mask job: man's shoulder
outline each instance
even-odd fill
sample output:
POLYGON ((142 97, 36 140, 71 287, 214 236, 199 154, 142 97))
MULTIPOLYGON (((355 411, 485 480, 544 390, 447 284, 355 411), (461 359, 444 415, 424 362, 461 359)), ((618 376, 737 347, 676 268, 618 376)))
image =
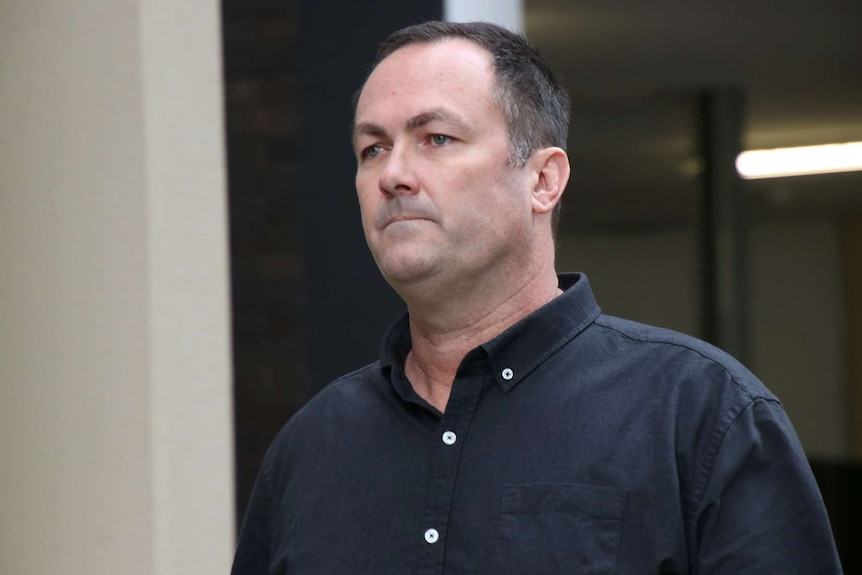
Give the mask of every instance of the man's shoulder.
POLYGON ((273 442, 273 449, 282 449, 303 439, 320 438, 321 434, 325 435, 344 428, 357 420, 367 420, 370 413, 380 406, 384 380, 381 373, 380 361, 377 361, 335 379, 318 392, 288 419, 273 442))
POLYGON ((306 403, 296 414, 292 419, 301 419, 308 418, 317 419, 321 417, 338 416, 343 410, 360 412, 368 407, 368 402, 375 401, 380 392, 383 381, 380 362, 376 361, 337 378, 325 386, 306 403))
POLYGON ((733 384, 745 395, 752 399, 759 398, 773 400, 777 399, 756 376, 738 360, 718 347, 695 337, 670 329, 659 327, 603 314, 595 320, 594 325, 604 331, 604 337, 625 341, 628 346, 642 349, 644 358, 654 364, 664 364, 673 367, 673 371, 681 378, 696 379, 709 375, 708 380, 715 384, 715 379, 722 379, 733 384))
POLYGON ((690 351, 702 356, 706 359, 719 362, 727 362, 742 367, 737 360, 719 348, 696 337, 671 329, 656 326, 627 319, 602 314, 594 321, 597 325, 616 333, 629 340, 662 347, 677 348, 690 351))

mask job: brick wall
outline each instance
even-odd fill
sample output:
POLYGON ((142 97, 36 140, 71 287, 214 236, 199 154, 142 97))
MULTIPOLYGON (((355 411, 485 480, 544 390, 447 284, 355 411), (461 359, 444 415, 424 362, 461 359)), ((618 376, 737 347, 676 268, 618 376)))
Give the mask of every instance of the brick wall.
POLYGON ((296 0, 224 0, 222 5, 225 76, 232 296, 237 484, 237 510, 240 521, 265 450, 278 430, 298 407, 308 399, 307 364, 300 322, 303 267, 300 239, 297 102, 299 80, 295 59, 297 40, 296 0))

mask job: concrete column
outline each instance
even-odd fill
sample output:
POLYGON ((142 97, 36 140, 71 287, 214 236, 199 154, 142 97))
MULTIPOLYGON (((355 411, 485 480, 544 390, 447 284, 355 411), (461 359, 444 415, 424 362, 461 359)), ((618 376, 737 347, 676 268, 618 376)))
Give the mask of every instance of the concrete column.
POLYGON ((45 0, 6 0, 0 4, 0 572, 18 575, 108 573, 167 575, 228 572, 234 544, 230 365, 221 86, 219 4, 211 0, 45 0))

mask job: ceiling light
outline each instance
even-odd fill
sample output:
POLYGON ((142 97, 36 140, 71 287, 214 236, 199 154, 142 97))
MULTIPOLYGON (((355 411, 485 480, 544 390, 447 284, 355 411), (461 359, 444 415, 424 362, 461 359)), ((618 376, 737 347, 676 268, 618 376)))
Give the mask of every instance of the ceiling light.
POLYGON ((862 142, 849 142, 847 143, 747 151, 738 155, 735 168, 743 179, 754 179, 842 172, 862 170, 862 142))

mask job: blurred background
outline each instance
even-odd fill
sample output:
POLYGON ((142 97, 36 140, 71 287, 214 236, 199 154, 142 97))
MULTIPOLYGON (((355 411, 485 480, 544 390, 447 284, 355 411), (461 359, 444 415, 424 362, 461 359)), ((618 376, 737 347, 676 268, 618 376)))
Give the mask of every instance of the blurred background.
POLYGON ((404 306, 381 278, 364 244, 353 185, 354 161, 349 139, 352 94, 360 87, 380 41, 397 28, 428 19, 490 19, 523 31, 558 72, 574 100, 568 149, 574 173, 564 199, 557 269, 587 272, 603 312, 683 331, 720 345, 748 365, 782 400, 799 434, 825 498, 847 574, 862 571, 862 172, 744 180, 735 173, 735 158, 743 150, 862 141, 862 3, 848 0, 762 2, 539 0, 370 0, 363 2, 300 0, 82 0, 77 3, 0 1, 0 573, 207 573, 228 571, 234 540, 265 450, 285 421, 330 380, 376 359, 381 334, 404 306))

